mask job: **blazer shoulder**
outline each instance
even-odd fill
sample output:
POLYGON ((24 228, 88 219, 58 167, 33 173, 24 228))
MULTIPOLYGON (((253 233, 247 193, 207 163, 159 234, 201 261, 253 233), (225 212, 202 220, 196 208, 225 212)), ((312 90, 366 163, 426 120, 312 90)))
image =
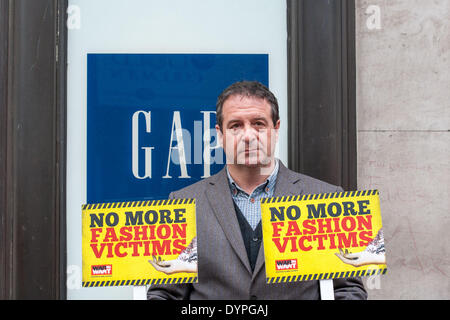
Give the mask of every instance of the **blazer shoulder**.
POLYGON ((201 193, 208 188, 209 182, 212 181, 214 176, 212 176, 196 182, 190 185, 178 190, 172 192, 169 197, 178 198, 195 198, 201 193))
POLYGON ((289 170, 292 178, 294 178, 301 182, 305 192, 310 193, 322 193, 341 192, 343 191, 342 187, 329 183, 307 175, 299 173, 289 170))

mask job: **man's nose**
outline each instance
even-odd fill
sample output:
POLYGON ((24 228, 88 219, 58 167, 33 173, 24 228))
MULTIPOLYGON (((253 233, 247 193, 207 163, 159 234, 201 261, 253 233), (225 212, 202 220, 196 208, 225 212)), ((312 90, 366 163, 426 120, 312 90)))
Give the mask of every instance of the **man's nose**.
POLYGON ((256 129, 251 126, 245 126, 242 138, 246 143, 250 143, 257 140, 258 133, 256 129))

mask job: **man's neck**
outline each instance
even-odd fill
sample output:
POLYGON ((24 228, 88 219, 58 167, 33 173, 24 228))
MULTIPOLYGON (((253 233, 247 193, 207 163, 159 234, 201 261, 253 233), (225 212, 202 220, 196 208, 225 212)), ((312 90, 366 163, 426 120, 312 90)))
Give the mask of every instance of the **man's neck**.
POLYGON ((275 167, 277 159, 272 159, 268 166, 249 166, 233 164, 227 164, 227 169, 229 173, 237 185, 242 189, 248 194, 251 194, 255 189, 257 187, 267 180, 267 179, 272 173, 275 167))

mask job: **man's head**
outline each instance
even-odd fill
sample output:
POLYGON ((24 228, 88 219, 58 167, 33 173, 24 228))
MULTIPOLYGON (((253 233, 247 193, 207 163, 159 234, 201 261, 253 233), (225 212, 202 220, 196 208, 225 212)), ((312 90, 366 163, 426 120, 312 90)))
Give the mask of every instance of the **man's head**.
POLYGON ((227 157, 227 163, 248 166, 265 166, 270 165, 274 157, 275 146, 278 138, 278 130, 280 125, 277 99, 265 86, 258 82, 252 82, 245 81, 235 83, 223 91, 219 97, 216 105, 217 123, 216 128, 219 139, 223 147, 227 157))
POLYGON ((225 89, 219 96, 217 100, 216 107, 216 115, 217 123, 222 130, 223 116, 223 106, 226 100, 230 97, 235 95, 242 96, 259 98, 266 100, 270 104, 271 108, 272 122, 273 120, 274 127, 279 119, 279 111, 278 102, 276 98, 272 92, 265 86, 259 82, 255 81, 242 81, 234 83, 225 89))

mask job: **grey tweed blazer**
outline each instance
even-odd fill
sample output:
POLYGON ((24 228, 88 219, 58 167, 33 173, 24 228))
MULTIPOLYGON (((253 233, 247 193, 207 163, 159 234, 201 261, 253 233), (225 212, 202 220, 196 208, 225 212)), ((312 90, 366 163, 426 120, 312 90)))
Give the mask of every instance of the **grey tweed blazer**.
MULTIPOLYGON (((198 283, 173 285, 165 284, 150 286, 147 295, 147 299, 212 299, 216 300, 279 299, 320 299, 319 280, 312 281, 274 284, 266 284, 263 244, 261 246, 254 271, 252 272, 236 215, 225 168, 217 174, 178 191, 171 193, 169 198, 196 198, 198 257, 198 283)), ((341 188, 289 170, 280 161, 280 165, 275 188, 274 196, 296 195, 335 192, 342 191, 341 188)), ((360 278, 333 280, 334 284, 335 299, 367 299, 367 294, 360 278)))

